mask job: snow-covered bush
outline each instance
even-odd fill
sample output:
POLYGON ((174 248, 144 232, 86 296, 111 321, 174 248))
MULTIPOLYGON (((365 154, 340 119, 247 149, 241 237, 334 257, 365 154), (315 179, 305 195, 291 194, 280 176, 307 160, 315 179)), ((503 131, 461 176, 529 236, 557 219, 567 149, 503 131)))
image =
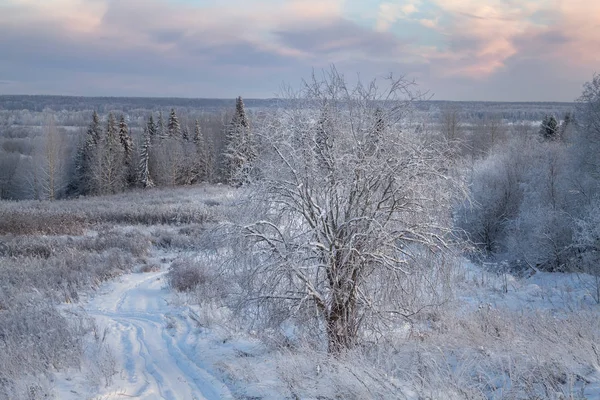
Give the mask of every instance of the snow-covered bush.
POLYGON ((199 286, 207 283, 209 278, 206 270, 206 266, 190 258, 181 258, 176 260, 172 263, 167 276, 167 280, 171 288, 181 292, 188 292, 193 290, 199 286))

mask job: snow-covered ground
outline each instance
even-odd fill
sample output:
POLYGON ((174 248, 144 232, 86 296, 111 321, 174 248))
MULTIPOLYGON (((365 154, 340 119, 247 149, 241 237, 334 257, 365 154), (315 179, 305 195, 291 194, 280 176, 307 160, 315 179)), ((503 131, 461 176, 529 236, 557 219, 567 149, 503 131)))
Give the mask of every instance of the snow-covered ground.
MULTIPOLYGON (((183 317, 184 309, 170 305, 170 294, 164 284, 164 270, 158 272, 129 274, 103 286, 89 302, 83 306, 86 312, 95 318, 114 357, 115 376, 109 378, 107 384, 100 386, 100 392, 95 394, 97 398, 108 399, 136 398, 147 399, 206 399, 211 400, 232 398, 227 386, 214 377, 204 364, 203 356, 193 345, 195 330, 191 319, 183 317)), ((86 386, 78 387, 83 381, 77 378, 77 370, 64 374, 62 381, 57 382, 57 399, 79 399, 90 396, 93 389, 86 386)))
MULTIPOLYGON (((57 303, 75 301, 58 306, 65 318, 82 321, 68 332, 83 332, 83 361, 79 363, 80 352, 73 352, 73 364, 59 363, 44 368, 48 373, 38 380, 57 399, 287 399, 581 399, 600 399, 600 307, 594 299, 595 279, 587 275, 538 272, 526 278, 494 273, 502 268, 492 265, 481 267, 465 260, 447 268, 451 273, 426 270, 427 289, 439 283, 448 291, 448 301, 427 309, 385 332, 385 337, 338 360, 290 338, 287 332, 261 331, 238 318, 229 307, 235 304, 236 273, 222 274, 217 270, 233 249, 198 216, 198 209, 210 216, 209 221, 230 216, 235 198, 225 189, 200 187, 184 191, 158 192, 155 199, 122 196, 122 204, 144 203, 147 210, 133 218, 127 215, 117 224, 111 223, 127 209, 101 199, 79 200, 61 206, 87 210, 88 215, 110 215, 109 224, 93 226, 82 234, 11 237, 4 241, 13 254, 0 259, 16 290, 24 295, 7 298, 28 299, 30 287, 53 298, 57 303), (203 287, 189 293, 176 293, 168 284, 168 268, 185 262, 209 272, 203 287), (68 278, 77 285, 77 296, 63 296, 62 281, 51 276, 68 278), (40 253, 47 247, 50 263, 38 258, 14 258, 28 252, 40 253), (35 280, 42 265, 49 276, 35 280), (168 224, 154 222, 157 214, 165 216, 158 221, 175 221, 168 224), (104 277, 117 277, 103 283, 104 277)), ((24 319, 38 326, 42 311, 24 319)), ((15 379, 25 375, 26 368, 15 368, 15 379)), ((11 359, 16 367, 21 353, 15 350, 11 359)), ((34 215, 44 210, 31 203, 34 215)), ((58 204, 51 203, 58 213, 62 212, 58 204)), ((29 374, 29 383, 40 376, 29 374)), ((55 330, 54 323, 41 324, 55 330)), ((10 345, 19 351, 18 342, 10 345)))
MULTIPOLYGON (((397 398, 419 398, 420 390, 411 383, 382 375, 374 379, 374 372, 351 361, 346 364, 328 361, 326 356, 314 353, 294 354, 271 349, 248 335, 226 333, 215 325, 211 327, 205 324, 211 308, 187 303, 187 296, 174 293, 167 287, 165 276, 168 264, 163 256, 162 270, 156 272, 128 274, 104 285, 89 299, 79 306, 96 319, 99 330, 112 355, 106 377, 96 377, 97 385, 90 385, 89 370, 70 370, 57 375, 55 390, 57 399, 118 399, 129 398, 152 399, 231 399, 336 398, 386 398, 385 393, 395 393, 397 398), (385 391, 373 389, 378 383, 385 391)), ((449 388, 443 398, 527 398, 516 395, 516 380, 530 361, 536 368, 557 357, 562 359, 546 367, 559 369, 548 374, 576 373, 576 380, 559 385, 551 390, 533 381, 531 389, 540 392, 540 398, 560 398, 565 393, 580 394, 569 398, 600 399, 600 359, 585 364, 585 358, 569 346, 583 346, 589 341, 558 336, 564 334, 591 335, 591 347, 580 351, 592 355, 600 344, 593 342, 600 334, 583 330, 598 325, 572 326, 581 322, 581 315, 598 319, 600 309, 589 294, 592 277, 572 274, 538 273, 529 278, 519 279, 509 275, 497 275, 465 261, 457 273, 456 301, 447 309, 456 312, 436 322, 416 323, 404 344, 409 352, 398 351, 397 357, 408 357, 415 346, 424 358, 438 350, 447 364, 440 367, 456 385, 473 383, 467 371, 485 372, 487 381, 478 390, 449 388), (524 327, 519 333, 519 318, 529 315, 541 318, 524 327), (498 368, 497 359, 502 359, 513 376, 498 368), (456 319, 457 327, 439 328, 450 319, 456 319), (558 319, 564 325, 561 329, 549 326, 558 319), (531 328, 539 338, 530 339, 531 328), (549 334, 554 328, 557 336, 555 340, 549 334), (538 348, 553 343, 556 348, 538 348), (528 360, 536 355, 541 360, 528 360)), ((430 387, 425 390, 433 399, 442 398, 445 383, 440 380, 437 392, 430 387)))

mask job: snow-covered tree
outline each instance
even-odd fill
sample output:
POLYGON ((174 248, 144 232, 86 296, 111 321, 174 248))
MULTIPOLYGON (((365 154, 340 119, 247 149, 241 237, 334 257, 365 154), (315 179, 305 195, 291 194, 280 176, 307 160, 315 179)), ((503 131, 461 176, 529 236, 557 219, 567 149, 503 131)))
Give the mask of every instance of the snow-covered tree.
POLYGON ((127 181, 130 186, 134 184, 136 179, 135 174, 135 168, 133 164, 133 140, 130 134, 128 125, 127 124, 124 115, 121 115, 118 125, 118 132, 119 140, 123 149, 124 163, 124 167, 126 170, 127 181))
POLYGON ((210 162, 206 140, 203 136, 199 120, 195 119, 194 134, 192 139, 194 146, 195 150, 194 159, 190 161, 193 165, 193 168, 195 177, 195 181, 200 181, 205 179, 208 177, 209 163, 210 162))
POLYGON ((35 149, 31 157, 32 163, 28 178, 29 188, 35 199, 54 200, 62 196, 67 186, 66 163, 67 148, 64 133, 59 131, 53 116, 47 115, 44 122, 43 129, 43 135, 36 144, 35 149))
POLYGON ((159 136, 158 129, 156 124, 154 121, 153 115, 151 114, 146 125, 146 129, 148 130, 148 134, 150 138, 151 143, 154 143, 155 141, 159 136))
POLYGON ((167 129, 166 129, 162 111, 160 111, 158 115, 157 123, 156 124, 156 128, 157 136, 162 139, 166 137, 167 135, 167 129))
POLYGON ((559 133, 560 135, 558 120, 552 115, 547 115, 543 120, 540 126, 540 135, 546 140, 554 141, 559 139, 559 133))
POLYGON ((410 81, 391 79, 386 92, 379 92, 377 84, 349 86, 334 68, 321 79, 315 77, 280 110, 272 111, 257 132, 265 146, 256 160, 262 178, 251 183, 253 203, 256 207, 255 221, 244 226, 243 231, 250 242, 253 262, 246 265, 249 310, 259 310, 258 318, 272 310, 281 322, 302 316, 315 324, 310 327, 323 333, 331 353, 338 353, 354 346, 386 324, 416 312, 400 298, 402 281, 415 265, 414 254, 448 246, 451 228, 450 205, 462 185, 449 175, 450 161, 445 142, 428 139, 401 129, 400 123, 411 108, 412 93, 410 81), (385 150, 385 158, 378 152, 367 152, 368 140, 381 116, 390 123, 382 132, 378 146, 385 150), (299 137, 309 140, 299 147, 299 137), (381 113, 374 112, 378 104, 383 108, 381 113), (324 162, 313 162, 318 157, 324 162))
POLYGON ((126 187, 126 182, 127 172, 125 168, 125 156, 123 148, 119 138, 118 125, 113 113, 109 113, 107 122, 107 126, 105 134, 99 144, 94 158, 92 170, 92 176, 93 192, 100 194, 112 194, 120 192, 126 187))
POLYGON ((169 117, 168 124, 167 128, 168 136, 172 138, 181 138, 181 127, 179 121, 179 120, 174 109, 171 109, 171 111, 169 117))
POLYGON ((86 132, 85 138, 80 145, 76 155, 75 164, 75 178, 71 185, 70 192, 78 194, 88 194, 91 190, 90 184, 91 184, 93 161, 96 157, 98 146, 102 138, 102 129, 99 116, 95 110, 92 116, 92 121, 86 132))
POLYGON ((153 120, 151 115, 149 120, 145 128, 144 128, 141 146, 140 149, 140 156, 139 163, 137 171, 138 181, 139 185, 144 188, 149 188, 154 187, 154 183, 151 177, 149 168, 150 164, 150 154, 152 143, 152 138, 151 133, 153 129, 155 129, 153 120))
POLYGON ((236 98, 236 109, 233 117, 227 129, 226 136, 226 143, 224 155, 224 168, 227 181, 232 185, 237 186, 243 184, 248 178, 250 168, 253 161, 256 156, 257 152, 252 134, 245 111, 242 97, 236 98))

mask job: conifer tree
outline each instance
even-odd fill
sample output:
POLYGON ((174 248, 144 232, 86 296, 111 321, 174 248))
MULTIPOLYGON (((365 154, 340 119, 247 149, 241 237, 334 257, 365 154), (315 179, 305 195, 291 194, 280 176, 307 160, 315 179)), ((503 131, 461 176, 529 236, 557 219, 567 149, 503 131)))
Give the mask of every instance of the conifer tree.
POLYGON ((152 143, 151 129, 155 129, 152 117, 151 115, 148 122, 143 132, 143 136, 140 151, 140 159, 137 172, 139 185, 144 188, 150 188, 155 186, 150 174, 149 166, 150 158, 150 151, 152 143))
POLYGON ((540 135, 546 140, 554 141, 559 139, 559 135, 558 122, 553 115, 546 115, 542 122, 540 126, 540 135))
POLYGON ((189 141, 190 138, 189 135, 188 127, 185 123, 181 130, 181 135, 183 140, 185 141, 189 141))
POLYGON ((196 158, 194 162, 194 169, 196 177, 196 180, 206 179, 208 174, 208 157, 206 144, 201 131, 201 127, 199 122, 196 118, 194 130, 193 141, 195 147, 196 153, 196 158))
POLYGON ((127 180, 128 185, 131 186, 135 183, 135 169, 133 163, 133 140, 130 134, 128 126, 125 119, 124 115, 121 115, 118 125, 118 132, 119 140, 123 149, 124 161, 124 166, 126 170, 127 180))
POLYGON ((178 118, 174 109, 171 109, 168 122, 168 136, 172 138, 180 138, 181 136, 181 127, 178 118))
POLYGON ((236 100, 236 108, 232 123, 235 125, 238 125, 244 128, 249 128, 249 125, 245 110, 245 108, 242 97, 240 95, 236 100))
POLYGON ((100 143, 95 159, 92 173, 93 191, 99 194, 112 194, 120 192, 124 189, 127 175, 125 168, 125 160, 123 147, 120 141, 118 125, 114 116, 111 112, 108 116, 106 132, 100 143))
POLYGON ((90 192, 90 181, 92 173, 92 162, 97 152, 97 148, 101 140, 102 132, 99 115, 94 110, 92 117, 92 121, 87 129, 84 141, 81 144, 77 152, 75 162, 75 179, 68 191, 78 194, 86 194, 90 192))
POLYGON ((236 100, 236 110, 227 130, 226 137, 226 145, 224 155, 224 163, 226 178, 230 185, 239 186, 247 179, 250 165, 256 156, 256 151, 251 133, 242 98, 238 97, 236 100))
POLYGON ((154 121, 153 115, 151 114, 146 125, 146 129, 148 130, 148 135, 150 139, 151 143, 153 143, 158 136, 158 129, 156 124, 154 121))
POLYGON ((160 111, 158 117, 158 119, 156 125, 156 132, 158 137, 162 139, 166 137, 166 132, 164 120, 163 116, 162 111, 160 111))

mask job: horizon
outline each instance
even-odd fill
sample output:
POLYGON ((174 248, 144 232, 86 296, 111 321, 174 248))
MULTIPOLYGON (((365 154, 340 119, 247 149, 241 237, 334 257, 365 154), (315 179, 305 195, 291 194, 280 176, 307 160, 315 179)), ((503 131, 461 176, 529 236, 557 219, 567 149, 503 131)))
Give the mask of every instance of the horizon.
MULTIPOLYGON (((83 95, 48 94, 26 94, 17 93, 13 94, 0 94, 0 98, 7 97, 53 97, 74 98, 97 99, 151 99, 174 100, 204 100, 227 101, 233 101, 240 96, 228 97, 188 97, 166 96, 113 96, 109 95, 105 96, 83 95)), ((577 100, 569 101, 552 101, 536 100, 526 101, 516 100, 512 101, 508 100, 504 101, 488 100, 458 100, 436 99, 426 99, 424 100, 413 100, 414 103, 425 102, 437 102, 442 103, 446 102, 453 103, 506 103, 510 104, 521 103, 533 104, 531 103, 550 104, 576 104, 577 100)), ((267 101, 285 99, 277 97, 247 97, 241 96, 244 102, 251 101, 267 101)))
POLYGON ((295 85, 315 71, 334 65, 349 78, 358 74, 366 81, 392 73, 414 79, 422 90, 431 93, 441 101, 525 102, 573 102, 580 95, 583 84, 591 79, 600 61, 600 37, 595 33, 600 22, 600 4, 584 0, 371 0, 235 0, 226 4, 211 0, 51 0, 41 3, 34 0, 0 0, 0 95, 56 95, 82 97, 231 98, 243 93, 245 98, 273 98, 283 83, 295 85))

